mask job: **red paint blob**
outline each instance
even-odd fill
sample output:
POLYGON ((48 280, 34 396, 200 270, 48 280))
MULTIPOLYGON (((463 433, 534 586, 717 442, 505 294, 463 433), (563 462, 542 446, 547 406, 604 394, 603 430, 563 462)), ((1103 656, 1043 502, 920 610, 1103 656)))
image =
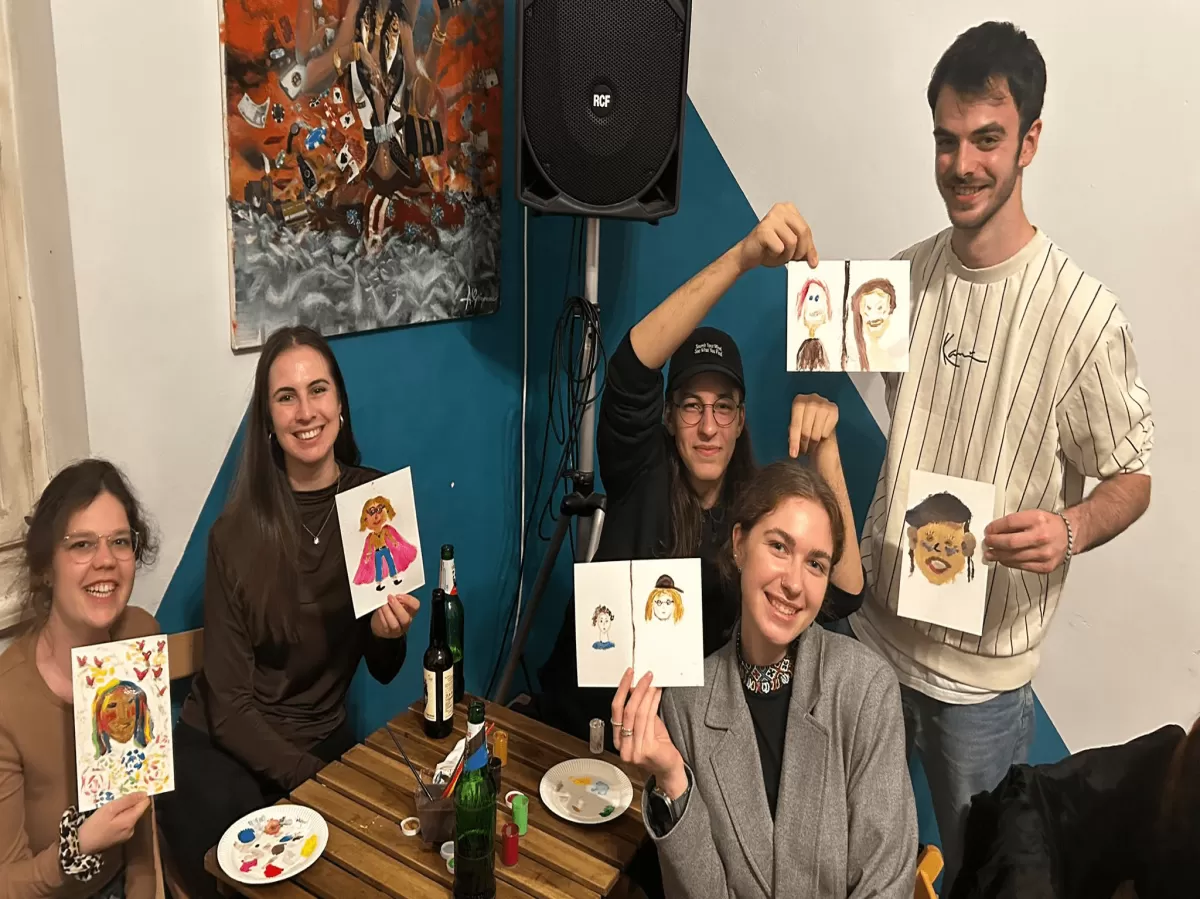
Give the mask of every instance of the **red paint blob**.
POLYGON ((283 869, 280 868, 273 864, 268 864, 264 870, 264 875, 269 878, 277 876, 282 873, 283 869))

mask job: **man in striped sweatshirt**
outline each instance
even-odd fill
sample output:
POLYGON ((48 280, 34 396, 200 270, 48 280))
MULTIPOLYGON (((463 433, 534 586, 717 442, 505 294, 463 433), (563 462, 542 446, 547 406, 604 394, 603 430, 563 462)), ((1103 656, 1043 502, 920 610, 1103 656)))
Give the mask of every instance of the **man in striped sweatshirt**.
POLYGON ((952 225, 899 255, 911 261, 912 303, 909 371, 884 376, 891 420, 887 454, 861 541, 867 588, 864 606, 850 619, 854 634, 893 663, 902 686, 909 748, 921 756, 929 781, 946 861, 947 891, 961 861, 963 829, 971 795, 995 787, 1012 763, 1025 762, 1033 735, 1032 680, 1072 557, 1113 539, 1142 515, 1150 500, 1149 462, 1154 434, 1150 397, 1140 378, 1130 327, 1114 295, 1027 218, 1022 203, 1023 176, 1038 150, 1046 72, 1038 47, 1023 32, 1007 23, 988 22, 962 33, 939 60, 927 90, 934 123, 936 181, 952 225), (995 483, 997 514, 980 535, 988 583, 984 633, 977 636, 898 616, 897 601, 906 548, 904 519, 908 476, 913 469, 995 483), (1100 481, 1085 498, 1085 476, 1100 481))

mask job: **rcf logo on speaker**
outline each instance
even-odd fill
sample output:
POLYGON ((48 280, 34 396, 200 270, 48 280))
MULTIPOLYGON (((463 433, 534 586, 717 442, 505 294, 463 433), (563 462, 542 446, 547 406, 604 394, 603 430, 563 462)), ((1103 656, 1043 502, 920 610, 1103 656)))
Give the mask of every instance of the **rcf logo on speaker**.
POLYGON ((607 117, 613 111, 614 92, 610 84, 604 81, 596 80, 590 88, 591 100, 591 110, 597 117, 607 117))

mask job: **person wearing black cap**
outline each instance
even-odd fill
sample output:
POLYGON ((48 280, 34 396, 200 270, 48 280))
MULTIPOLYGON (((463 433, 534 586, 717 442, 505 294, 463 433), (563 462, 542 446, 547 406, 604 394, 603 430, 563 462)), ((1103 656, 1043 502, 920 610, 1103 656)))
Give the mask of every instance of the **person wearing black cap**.
MULTIPOLYGON (((730 640, 740 605, 738 590, 723 579, 715 561, 731 535, 726 513, 731 498, 756 471, 744 405, 746 387, 740 351, 732 338, 720 329, 697 326, 739 276, 759 266, 778 267, 796 259, 818 264, 808 225, 792 205, 775 205, 750 234, 668 297, 630 330, 610 357, 597 421, 597 461, 607 500, 606 518, 594 561, 658 558, 701 558, 704 653, 707 657, 730 640), (664 394, 663 364, 668 363, 664 394)), ((837 408, 818 397, 798 397, 792 412, 791 455, 809 451, 814 467, 830 484, 846 512, 846 554, 831 575, 825 618, 842 619, 860 607, 863 578, 853 517, 833 433, 837 408)), ((612 690, 578 687, 573 597, 550 657, 538 673, 542 689, 527 712, 558 728, 586 740, 592 718, 607 720, 612 690)))

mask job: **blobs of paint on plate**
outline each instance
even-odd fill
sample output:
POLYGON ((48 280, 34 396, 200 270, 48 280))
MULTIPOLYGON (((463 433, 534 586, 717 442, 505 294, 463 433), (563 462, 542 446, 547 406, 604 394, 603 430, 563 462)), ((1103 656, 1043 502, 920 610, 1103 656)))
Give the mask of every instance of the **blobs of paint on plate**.
POLYGON ((264 870, 264 875, 268 878, 272 878, 277 876, 283 872, 283 869, 273 864, 268 864, 264 870))
POLYGON ((605 818, 611 815, 615 811, 615 807, 611 805, 607 805, 600 813, 600 817, 605 818))
POLYGON ((592 782, 592 778, 585 776, 571 777, 571 782, 580 786, 589 786, 592 782))
POLYGON ((301 855, 306 858, 312 855, 316 848, 318 843, 318 838, 316 834, 311 834, 301 848, 301 855))
POLYGON ((255 838, 255 831, 250 828, 245 828, 238 833, 238 841, 245 844, 252 842, 255 838))

